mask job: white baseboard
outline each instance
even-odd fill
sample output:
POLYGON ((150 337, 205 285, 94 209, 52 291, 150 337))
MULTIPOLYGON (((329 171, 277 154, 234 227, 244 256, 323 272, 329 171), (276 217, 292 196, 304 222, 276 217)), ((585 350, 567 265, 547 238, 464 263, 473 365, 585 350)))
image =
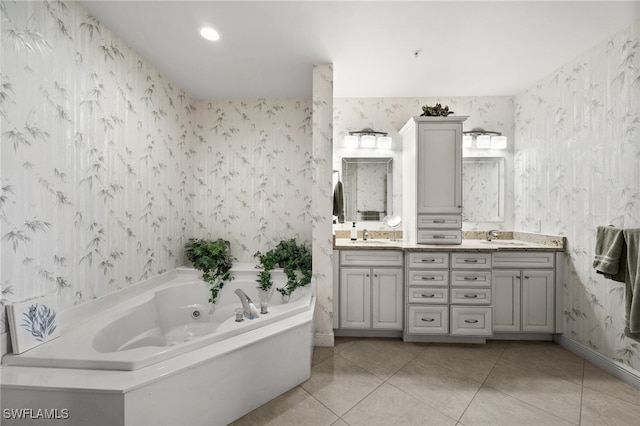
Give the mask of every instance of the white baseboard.
POLYGON ((319 333, 315 333, 314 345, 317 347, 334 347, 334 334, 332 333, 321 333, 317 332, 319 333))
POLYGON ((554 335, 554 341, 563 347, 580 356, 603 370, 640 390, 640 372, 639 372, 624 364, 618 362, 592 349, 585 345, 563 335, 554 335))

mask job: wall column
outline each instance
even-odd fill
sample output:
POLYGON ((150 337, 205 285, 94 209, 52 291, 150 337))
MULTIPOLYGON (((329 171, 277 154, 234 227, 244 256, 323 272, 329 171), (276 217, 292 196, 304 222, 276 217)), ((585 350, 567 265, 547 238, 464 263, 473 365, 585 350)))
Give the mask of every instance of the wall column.
POLYGON ((333 143, 332 139, 333 131, 333 69, 332 64, 322 64, 313 66, 313 87, 312 92, 313 112, 312 160, 314 165, 312 187, 312 235, 313 273, 316 283, 317 292, 316 309, 314 321, 315 327, 315 346, 334 346, 333 326, 333 264, 332 253, 333 249, 332 224, 332 167, 333 143))

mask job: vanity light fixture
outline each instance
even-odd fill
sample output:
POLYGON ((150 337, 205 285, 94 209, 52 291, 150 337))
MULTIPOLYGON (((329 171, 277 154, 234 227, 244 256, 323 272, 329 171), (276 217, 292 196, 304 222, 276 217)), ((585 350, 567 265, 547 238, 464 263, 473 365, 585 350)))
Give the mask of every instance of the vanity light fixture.
POLYGON ((200 29, 200 35, 207 40, 212 41, 216 41, 220 39, 220 35, 217 31, 210 27, 204 27, 200 29))
POLYGON ((499 132, 493 131, 489 131, 479 128, 475 128, 470 131, 463 131, 463 148, 471 148, 474 140, 475 140, 475 147, 479 149, 507 149, 507 138, 499 132))
POLYGON ((388 136, 388 133, 384 132, 376 131, 370 128, 366 128, 358 131, 349 131, 349 135, 344 137, 344 146, 348 148, 354 148, 358 147, 365 148, 374 148, 391 149, 392 145, 392 138, 388 136))

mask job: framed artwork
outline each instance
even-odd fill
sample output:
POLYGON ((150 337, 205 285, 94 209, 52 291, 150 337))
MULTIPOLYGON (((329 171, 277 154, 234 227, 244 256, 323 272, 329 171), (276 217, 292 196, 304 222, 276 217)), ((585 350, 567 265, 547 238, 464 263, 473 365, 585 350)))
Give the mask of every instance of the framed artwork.
POLYGON ((7 315, 12 346, 14 354, 20 354, 41 344, 59 337, 60 333, 57 316, 58 312, 56 294, 52 294, 30 299, 28 300, 7 305, 7 315))

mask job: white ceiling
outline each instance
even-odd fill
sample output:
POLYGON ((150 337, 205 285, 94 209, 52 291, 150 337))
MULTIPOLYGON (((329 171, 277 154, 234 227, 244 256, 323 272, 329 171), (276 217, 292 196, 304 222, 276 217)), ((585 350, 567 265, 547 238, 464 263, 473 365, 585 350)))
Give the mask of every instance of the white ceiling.
POLYGON ((423 1, 183 1, 109 1, 85 0, 78 3, 152 63, 173 82, 197 99, 222 99, 263 97, 310 98, 313 63, 334 63, 334 93, 335 97, 508 96, 521 92, 583 52, 640 18, 640 1, 423 1), (215 43, 204 41, 197 32, 203 25, 213 26, 222 37, 215 43))

